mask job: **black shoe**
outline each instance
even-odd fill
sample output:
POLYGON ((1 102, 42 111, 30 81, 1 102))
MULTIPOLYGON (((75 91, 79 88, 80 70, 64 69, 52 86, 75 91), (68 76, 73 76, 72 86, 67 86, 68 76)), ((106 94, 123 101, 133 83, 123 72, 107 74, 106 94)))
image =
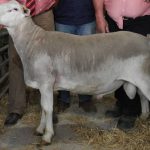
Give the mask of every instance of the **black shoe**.
POLYGON ((12 113, 8 114, 8 115, 6 119, 4 124, 5 126, 14 125, 18 122, 18 120, 22 118, 22 115, 21 115, 17 113, 12 113))
POLYGON ((92 112, 96 113, 97 111, 96 107, 93 102, 92 100, 86 100, 88 101, 80 102, 79 103, 79 107, 81 107, 85 112, 92 113, 92 112))
POLYGON ((129 116, 123 115, 123 117, 122 115, 118 121, 117 127, 122 130, 128 130, 133 128, 137 117, 135 116, 129 116))
POLYGON ((108 110, 105 112, 105 116, 108 117, 116 118, 121 116, 122 115, 122 111, 117 107, 116 107, 112 110, 108 110))
POLYGON ((58 112, 63 112, 68 108, 70 107, 70 103, 62 102, 64 101, 59 100, 58 103, 58 112))

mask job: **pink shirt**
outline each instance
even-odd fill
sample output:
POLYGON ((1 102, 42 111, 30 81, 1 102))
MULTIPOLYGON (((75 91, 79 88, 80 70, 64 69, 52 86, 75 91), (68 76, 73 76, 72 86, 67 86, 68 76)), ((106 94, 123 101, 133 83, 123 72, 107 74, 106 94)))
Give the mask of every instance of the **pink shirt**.
POLYGON ((105 8, 108 14, 117 24, 120 29, 124 28, 123 27, 123 17, 127 17, 134 18, 146 15, 150 15, 150 3, 148 3, 143 0, 104 0, 104 2, 105 8))
MULTIPOLYGON (((49 9, 55 4, 56 0, 35 0, 35 11, 33 15, 37 15, 49 9)), ((27 0, 16 0, 19 2, 25 5, 27 0)), ((11 0, 0 0, 0 3, 4 3, 9 1, 11 0)))

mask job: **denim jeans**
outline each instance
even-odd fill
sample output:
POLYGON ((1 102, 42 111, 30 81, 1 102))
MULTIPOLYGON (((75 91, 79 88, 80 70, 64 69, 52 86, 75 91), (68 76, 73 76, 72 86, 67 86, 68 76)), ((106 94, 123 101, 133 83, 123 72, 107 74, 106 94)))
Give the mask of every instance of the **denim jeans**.
MULTIPOLYGON (((55 22, 55 30, 58 31, 62 32, 69 33, 77 35, 86 35, 95 34, 96 32, 96 25, 95 21, 85 24, 79 25, 66 25, 55 22)), ((69 103, 70 101, 70 92, 68 91, 66 91, 62 90, 64 91, 59 91, 59 95, 58 96, 59 100, 64 101, 62 102, 69 103)), ((79 94, 78 97, 79 97, 79 101, 82 102, 86 101, 91 100, 92 96, 93 95, 85 95, 79 94)))
POLYGON ((69 33, 77 35, 88 35, 96 33, 96 25, 95 21, 85 24, 79 25, 66 25, 58 23, 55 22, 55 30, 58 31, 62 32, 69 33))

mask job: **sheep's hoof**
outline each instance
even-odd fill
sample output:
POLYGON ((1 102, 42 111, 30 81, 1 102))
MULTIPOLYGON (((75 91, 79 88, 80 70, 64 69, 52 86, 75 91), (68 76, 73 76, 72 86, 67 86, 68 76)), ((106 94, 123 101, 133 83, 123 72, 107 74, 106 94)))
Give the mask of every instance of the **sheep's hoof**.
POLYGON ((36 131, 34 133, 35 136, 43 136, 43 133, 40 133, 36 131))
POLYGON ((40 145, 43 146, 48 146, 52 143, 47 142, 43 140, 42 139, 40 145))
POLYGON ((149 117, 149 113, 143 113, 142 115, 141 113, 140 119, 145 120, 149 117))
MULTIPOLYGON (((46 142, 42 140, 37 144, 36 143, 37 148, 41 148, 44 146, 49 146, 51 143, 46 142)), ((40 149, 40 150, 41 150, 42 149, 40 149)))

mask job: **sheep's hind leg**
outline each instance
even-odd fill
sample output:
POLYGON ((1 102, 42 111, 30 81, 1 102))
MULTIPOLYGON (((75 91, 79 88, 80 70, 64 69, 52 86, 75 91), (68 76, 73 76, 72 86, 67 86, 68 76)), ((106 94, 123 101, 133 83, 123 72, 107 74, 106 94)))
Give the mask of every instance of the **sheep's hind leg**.
POLYGON ((140 94, 141 106, 142 112, 140 118, 143 119, 147 119, 149 115, 149 101, 143 94, 140 90, 138 90, 139 96, 140 94))

